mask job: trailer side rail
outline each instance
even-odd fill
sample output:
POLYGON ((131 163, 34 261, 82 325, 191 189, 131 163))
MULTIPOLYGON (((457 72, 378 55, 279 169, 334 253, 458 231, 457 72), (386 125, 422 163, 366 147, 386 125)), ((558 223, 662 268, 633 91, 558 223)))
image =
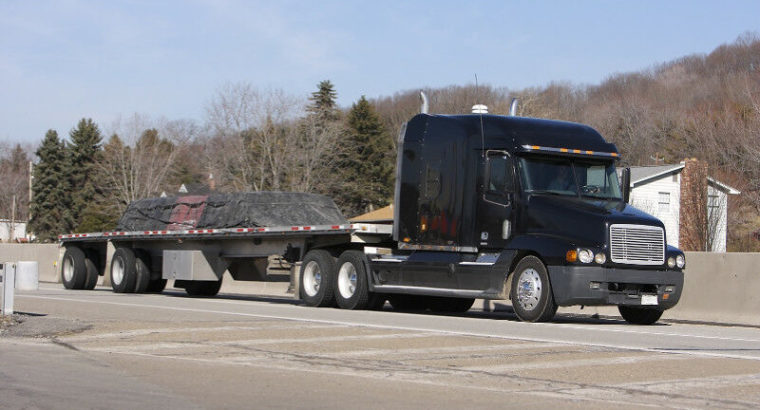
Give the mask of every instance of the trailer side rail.
POLYGON ((125 231, 67 234, 59 236, 59 242, 64 243, 69 242, 98 241, 114 239, 121 240, 137 239, 142 240, 185 239, 219 239, 249 237, 286 236, 298 236, 318 234, 351 234, 358 228, 353 225, 307 225, 305 226, 286 226, 264 227, 231 228, 211 229, 165 230, 125 231))

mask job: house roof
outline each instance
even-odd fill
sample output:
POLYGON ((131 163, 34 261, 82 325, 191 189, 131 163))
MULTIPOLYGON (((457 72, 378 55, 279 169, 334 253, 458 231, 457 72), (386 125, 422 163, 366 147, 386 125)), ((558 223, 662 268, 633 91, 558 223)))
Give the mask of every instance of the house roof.
POLYGON ((350 222, 392 222, 393 218, 393 205, 391 205, 349 219, 350 222))
MULTIPOLYGON (((631 167, 631 186, 633 187, 642 183, 647 182, 664 177, 665 176, 681 172, 686 165, 682 163, 680 164, 656 166, 649 166, 631 167)), ((741 193, 740 191, 728 185, 708 176, 708 182, 717 188, 731 195, 737 195, 741 193)))
POLYGON ((641 182, 659 178, 666 175, 681 171, 685 165, 683 164, 677 164, 675 165, 649 166, 631 167, 631 184, 635 185, 641 182))
POLYGON ((722 190, 731 195, 737 195, 741 193, 740 191, 719 181, 718 181, 711 177, 708 177, 708 183, 710 183, 717 187, 718 189, 722 190))

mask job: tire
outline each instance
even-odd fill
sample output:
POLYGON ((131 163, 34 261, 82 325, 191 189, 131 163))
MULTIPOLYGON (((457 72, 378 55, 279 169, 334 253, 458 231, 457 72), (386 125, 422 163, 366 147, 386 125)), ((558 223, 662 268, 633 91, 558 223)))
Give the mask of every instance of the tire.
POLYGON ((307 306, 320 307, 335 306, 335 301, 334 291, 335 287, 336 267, 335 258, 327 251, 318 249, 309 251, 304 258, 302 263, 299 281, 300 296, 307 306))
POLYGON ((87 271, 86 278, 82 289, 87 290, 93 290, 97 284, 99 274, 96 261, 97 261, 95 255, 88 253, 85 263, 87 271))
POLYGON ((392 294, 388 296, 388 301, 395 311, 410 312, 425 311, 428 307, 428 297, 425 296, 392 294))
POLYGON ((150 269, 151 263, 150 256, 145 250, 135 250, 135 272, 136 276, 134 293, 145 293, 151 280, 151 274, 150 269))
POLYGON ((188 281, 185 290, 188 295, 194 297, 211 297, 217 295, 220 289, 222 283, 222 279, 215 281, 188 281))
POLYGON ((657 322, 663 314, 663 311, 655 308, 647 308, 619 305, 618 308, 621 315, 628 323, 639 325, 651 325, 657 322))
POLYGON ((334 292, 337 304, 340 308, 356 310, 367 309, 377 310, 383 306, 386 298, 382 295, 373 293, 369 291, 366 256, 363 252, 354 250, 348 250, 343 253, 338 260, 337 265, 337 276, 335 282, 335 288, 334 292))
POLYGON ((150 281, 146 290, 147 293, 162 293, 165 288, 168 280, 159 278, 157 279, 153 279, 150 281))
POLYGON ((61 269, 61 276, 63 285, 67 289, 83 289, 88 275, 87 259, 83 250, 77 247, 68 247, 64 254, 61 269))
POLYGON ((521 321, 532 322, 543 322, 550 321, 556 313, 557 306, 554 301, 551 286, 546 268, 539 258, 532 256, 525 256, 517 265, 513 274, 511 286, 511 296, 513 308, 517 316, 521 321))
POLYGON ((136 259, 134 251, 129 248, 121 247, 116 249, 113 255, 110 272, 111 283, 114 292, 119 293, 130 293, 134 292, 137 278, 136 269, 136 259))
POLYGON ((429 297, 428 304, 429 309, 434 312, 439 312, 462 313, 466 312, 471 308, 474 303, 475 299, 469 298, 439 297, 429 297))

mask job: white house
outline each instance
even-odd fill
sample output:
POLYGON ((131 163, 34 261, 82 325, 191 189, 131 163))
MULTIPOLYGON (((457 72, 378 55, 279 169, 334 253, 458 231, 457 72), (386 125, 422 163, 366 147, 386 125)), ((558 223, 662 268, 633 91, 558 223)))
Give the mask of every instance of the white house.
MULTIPOLYGON (((643 167, 631 167, 631 190, 629 203, 638 208, 662 220, 665 226, 667 243, 678 248, 684 231, 682 216, 690 208, 684 197, 683 175, 687 165, 687 161, 676 165, 651 166, 643 167)), ((738 190, 707 176, 706 187, 707 191, 702 200, 707 202, 704 207, 707 213, 706 219, 711 251, 716 252, 726 252, 728 195, 736 195, 741 194, 738 190)))
POLYGON ((7 242, 14 241, 26 238, 26 221, 13 221, 9 219, 0 219, 0 242, 7 242))

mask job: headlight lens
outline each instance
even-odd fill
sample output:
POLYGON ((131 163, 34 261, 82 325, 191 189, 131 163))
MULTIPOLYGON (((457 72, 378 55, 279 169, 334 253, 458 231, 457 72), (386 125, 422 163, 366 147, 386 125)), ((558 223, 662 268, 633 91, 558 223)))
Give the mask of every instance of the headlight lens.
POLYGON ((587 249, 580 249, 578 253, 578 258, 580 262, 585 263, 590 263, 594 260, 594 255, 592 251, 587 249))
POLYGON ((669 257, 667 261, 667 264, 669 268, 674 268, 676 265, 676 261, 673 257, 669 257))
POLYGON ((595 255, 594 260, 597 264, 604 264, 606 261, 606 257, 605 253, 601 252, 600 252, 595 255))
POLYGON ((679 254, 676 258, 676 264, 678 267, 679 268, 684 268, 685 264, 685 257, 683 254, 679 254))

